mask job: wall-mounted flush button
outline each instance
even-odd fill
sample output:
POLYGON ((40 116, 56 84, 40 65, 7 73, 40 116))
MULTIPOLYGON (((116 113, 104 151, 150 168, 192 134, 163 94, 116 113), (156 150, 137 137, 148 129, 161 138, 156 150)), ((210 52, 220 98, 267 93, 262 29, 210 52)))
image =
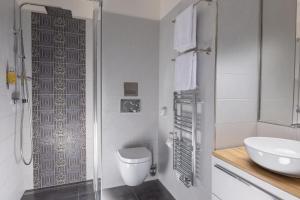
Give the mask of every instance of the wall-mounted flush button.
POLYGON ((121 113, 136 113, 141 111, 141 100, 139 99, 121 99, 121 113))
POLYGON ((124 96, 138 96, 138 83, 136 82, 124 82, 124 96))

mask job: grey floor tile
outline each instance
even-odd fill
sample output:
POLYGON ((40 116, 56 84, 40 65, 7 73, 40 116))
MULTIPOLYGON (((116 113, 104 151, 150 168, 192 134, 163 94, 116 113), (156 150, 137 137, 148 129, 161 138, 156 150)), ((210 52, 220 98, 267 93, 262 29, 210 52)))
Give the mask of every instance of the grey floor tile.
MULTIPOLYGON (((124 186, 102 190, 103 200, 176 200, 172 196, 168 191, 158 180, 146 182, 141 185, 134 187, 124 186)), ((93 191, 93 186, 91 182, 83 182, 85 183, 74 184, 50 188, 43 189, 30 192, 23 196, 21 200, 100 200, 100 192, 95 195, 93 191)))
POLYGON ((96 193, 92 192, 88 193, 82 194, 79 194, 79 200, 100 200, 101 196, 101 192, 96 193))
POLYGON ((134 193, 131 191, 130 187, 126 186, 122 186, 120 187, 112 188, 103 190, 102 192, 103 192, 102 196, 103 200, 137 200, 134 193))
POLYGON ((86 189, 88 192, 87 188, 88 182, 82 182, 84 183, 80 183, 65 185, 48 188, 40 189, 27 192, 24 194, 21 200, 78 200, 79 196, 79 191, 86 189))
POLYGON ((161 183, 157 180, 153 181, 146 182, 139 186, 133 187, 133 190, 139 200, 175 200, 175 199, 161 183))

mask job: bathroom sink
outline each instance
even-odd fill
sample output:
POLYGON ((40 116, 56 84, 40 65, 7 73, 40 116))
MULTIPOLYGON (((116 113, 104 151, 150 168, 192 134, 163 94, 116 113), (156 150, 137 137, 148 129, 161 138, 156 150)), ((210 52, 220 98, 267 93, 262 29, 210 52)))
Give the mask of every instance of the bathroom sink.
POLYGON ((300 178, 300 142, 298 141, 289 140, 276 138, 258 137, 251 137, 244 140, 244 142, 247 151, 252 161, 253 161, 259 165, 274 172, 293 177, 300 178))

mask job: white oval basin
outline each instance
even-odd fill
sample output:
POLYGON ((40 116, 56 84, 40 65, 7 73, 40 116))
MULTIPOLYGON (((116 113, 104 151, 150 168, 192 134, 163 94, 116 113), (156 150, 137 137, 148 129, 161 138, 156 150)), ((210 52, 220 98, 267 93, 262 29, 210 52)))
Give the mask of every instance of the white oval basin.
POLYGON ((261 166, 274 172, 289 176, 294 177, 300 178, 300 142, 296 141, 276 138, 258 137, 251 137, 244 140, 244 142, 247 151, 251 159, 256 163, 261 166))

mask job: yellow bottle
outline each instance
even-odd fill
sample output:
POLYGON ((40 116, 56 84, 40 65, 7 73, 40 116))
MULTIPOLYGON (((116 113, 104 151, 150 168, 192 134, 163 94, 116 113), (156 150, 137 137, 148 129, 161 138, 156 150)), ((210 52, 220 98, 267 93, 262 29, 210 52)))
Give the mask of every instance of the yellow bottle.
POLYGON ((16 77, 17 79, 16 74, 14 71, 8 71, 7 74, 7 84, 11 85, 15 85, 16 83, 16 77))
POLYGON ((6 72, 6 81, 7 87, 9 90, 9 86, 12 85, 16 85, 17 79, 17 75, 15 71, 11 70, 10 69, 8 62, 7 61, 6 72))

